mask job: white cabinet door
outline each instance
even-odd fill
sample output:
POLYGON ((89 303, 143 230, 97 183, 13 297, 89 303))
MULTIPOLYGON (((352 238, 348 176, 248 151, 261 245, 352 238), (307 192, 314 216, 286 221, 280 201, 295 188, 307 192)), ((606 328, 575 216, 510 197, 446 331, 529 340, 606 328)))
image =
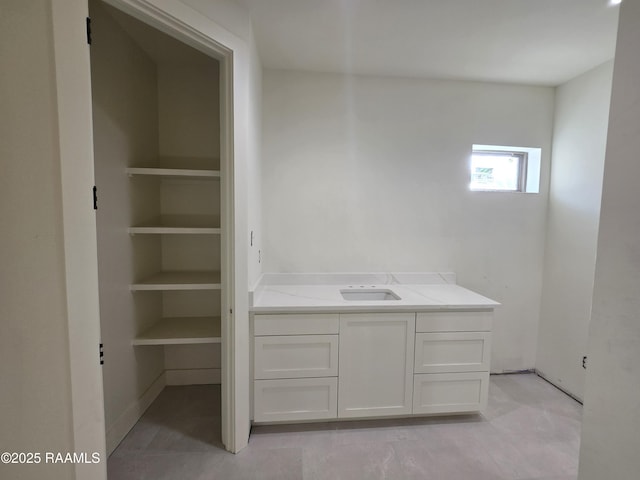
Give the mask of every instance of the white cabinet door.
POLYGON ((449 333, 416 333, 415 373, 442 373, 480 371, 489 371, 491 347, 491 334, 487 332, 453 332, 449 333))
POLYGON ((365 417, 410 414, 412 410, 413 377, 415 322, 415 314, 379 313, 374 314, 340 314, 338 413, 338 417, 365 417))
POLYGON ((254 379, 294 378, 309 377, 335 377, 338 373, 338 335, 303 335, 301 336, 277 336, 255 337, 254 364, 254 379))
POLYGON ((466 373, 447 373, 421 374, 415 375, 413 414, 431 414, 473 412, 484 410, 487 403, 489 379, 489 372, 470 372, 466 373))
POLYGON ((336 417, 337 393, 337 379, 333 377, 325 378, 312 378, 269 380, 255 380, 254 385, 254 421, 259 422, 271 422, 298 421, 320 419, 330 419, 336 417))

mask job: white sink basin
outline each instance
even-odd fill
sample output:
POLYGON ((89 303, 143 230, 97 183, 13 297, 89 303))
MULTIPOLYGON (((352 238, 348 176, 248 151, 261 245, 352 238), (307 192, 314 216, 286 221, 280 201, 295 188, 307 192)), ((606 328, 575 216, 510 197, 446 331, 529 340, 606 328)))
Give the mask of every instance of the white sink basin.
POLYGON ((364 289, 361 288, 357 289, 342 289, 340 292, 343 298, 348 301, 393 301, 402 300, 399 296, 389 289, 364 289))

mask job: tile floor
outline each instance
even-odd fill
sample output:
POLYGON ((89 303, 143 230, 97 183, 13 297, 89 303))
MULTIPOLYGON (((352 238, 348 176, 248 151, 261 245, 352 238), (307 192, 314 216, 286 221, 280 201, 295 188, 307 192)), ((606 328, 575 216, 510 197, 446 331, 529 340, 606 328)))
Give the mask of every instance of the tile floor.
POLYGON ((151 479, 210 480, 297 479, 366 480, 370 479, 479 480, 576 480, 582 406, 534 374, 516 375, 491 376, 489 405, 484 415, 310 424, 302 425, 253 427, 248 447, 236 455, 223 451, 220 439, 220 386, 167 387, 135 426, 108 460, 108 480, 151 479))

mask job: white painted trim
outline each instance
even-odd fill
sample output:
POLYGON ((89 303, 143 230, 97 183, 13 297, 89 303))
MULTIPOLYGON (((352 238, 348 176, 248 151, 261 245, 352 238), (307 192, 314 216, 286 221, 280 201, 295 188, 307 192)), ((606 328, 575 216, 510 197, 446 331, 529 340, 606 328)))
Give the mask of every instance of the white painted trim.
POLYGON ((221 60, 232 55, 233 47, 227 47, 237 44, 240 40, 232 33, 211 21, 207 21, 200 13, 192 9, 185 4, 175 0, 103 0, 107 3, 131 15, 140 20, 214 58, 221 60), (203 30, 213 31, 213 36, 203 34, 203 30))
POLYGON ((239 442, 236 433, 236 397, 235 393, 236 369, 234 352, 236 343, 234 332, 235 282, 235 246, 234 175, 234 158, 233 103, 233 59, 229 56, 226 61, 221 61, 220 76, 221 140, 220 144, 221 164, 221 224, 222 228, 221 241, 221 277, 222 281, 221 304, 221 360, 222 364, 221 381, 222 440, 227 450, 237 453, 249 440, 239 442))
POLYGON ((69 365, 71 384, 60 386, 71 390, 72 431, 74 450, 78 452, 98 452, 102 461, 96 464, 77 463, 74 467, 76 480, 106 480, 106 449, 102 373, 99 362, 100 324, 99 313, 96 222, 91 193, 94 180, 93 143, 89 47, 86 42, 85 19, 88 13, 87 0, 71 0, 63 2, 51 0, 53 45, 52 49, 55 63, 55 84, 57 105, 65 262, 65 277, 69 347, 69 365))
POLYGON ((221 369, 217 368, 208 368, 204 369, 174 369, 165 371, 166 385, 170 386, 183 385, 198 385, 221 384, 221 369))
POLYGON ((151 385, 140 398, 129 405, 106 433, 106 438, 108 456, 113 452, 151 404, 163 390, 166 384, 165 374, 163 372, 151 385))

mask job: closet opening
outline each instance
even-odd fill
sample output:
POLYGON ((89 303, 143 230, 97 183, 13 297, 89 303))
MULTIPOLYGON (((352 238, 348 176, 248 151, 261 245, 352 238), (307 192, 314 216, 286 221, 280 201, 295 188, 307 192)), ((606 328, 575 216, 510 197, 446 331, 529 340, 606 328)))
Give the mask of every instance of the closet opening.
POLYGON ((90 48, 95 174, 98 199, 97 226, 101 340, 104 352, 103 377, 107 453, 111 455, 148 409, 160 426, 223 448, 223 430, 230 406, 224 399, 225 391, 222 356, 231 286, 230 236, 232 228, 231 171, 225 138, 231 127, 224 122, 230 88, 224 77, 226 59, 190 45, 102 1, 89 0, 92 40, 90 48), (194 419, 197 415, 200 430, 194 434, 194 419))

